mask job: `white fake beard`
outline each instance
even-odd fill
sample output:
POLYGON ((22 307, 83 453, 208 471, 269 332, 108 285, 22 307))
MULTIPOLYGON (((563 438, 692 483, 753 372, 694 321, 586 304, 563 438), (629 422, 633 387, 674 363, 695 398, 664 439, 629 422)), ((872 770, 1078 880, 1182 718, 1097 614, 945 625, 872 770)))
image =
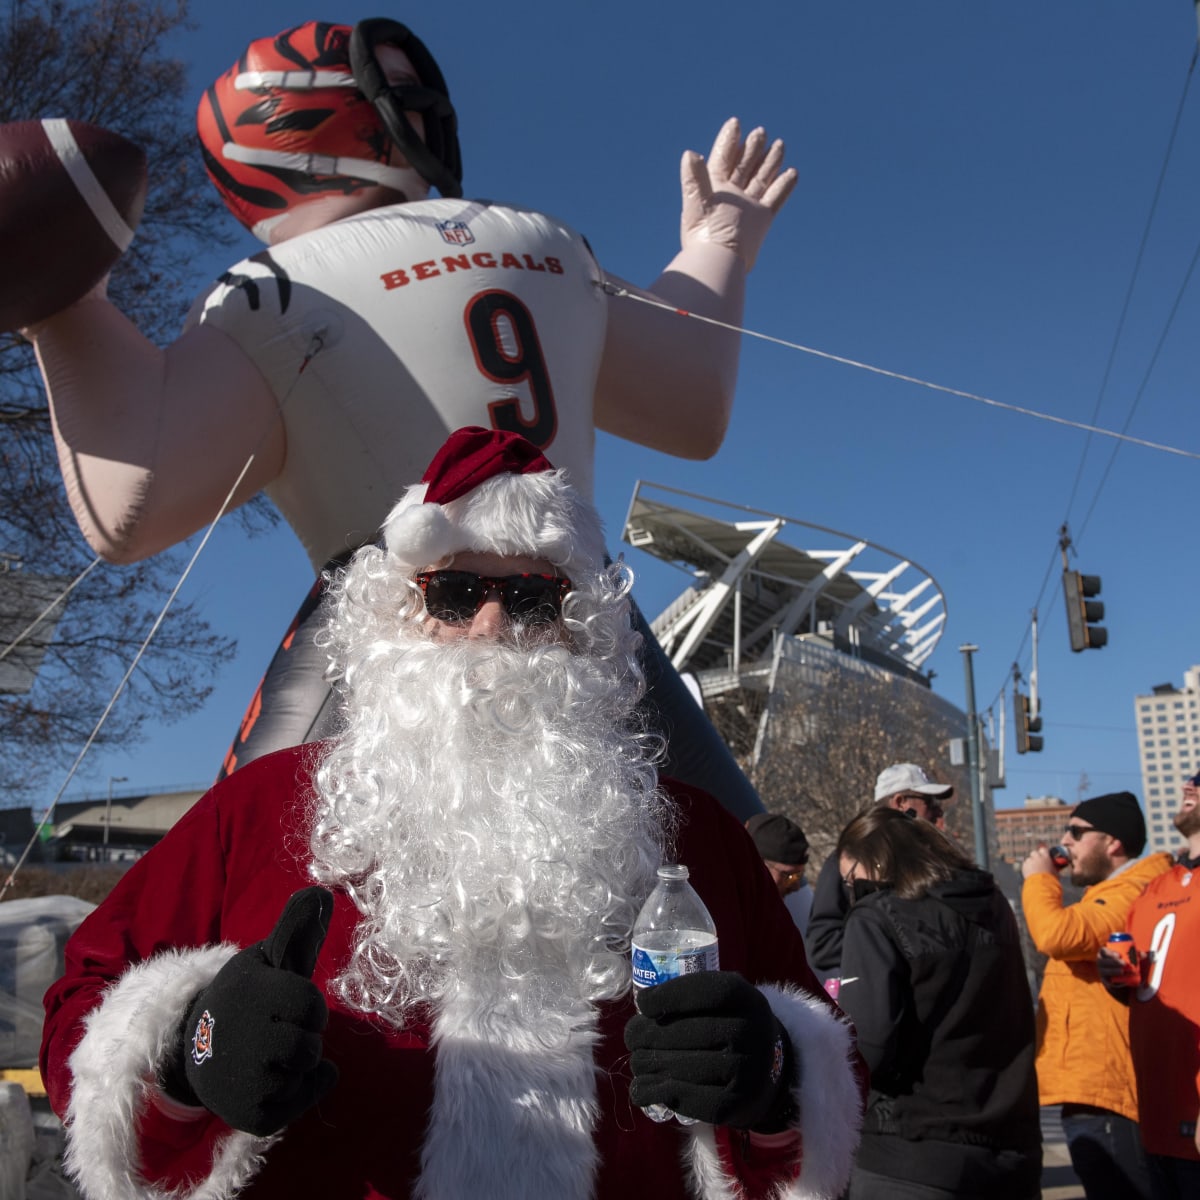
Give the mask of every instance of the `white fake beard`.
POLYGON ((534 1030, 547 1046, 564 1041, 593 1002, 622 995, 629 985, 629 934, 662 859, 669 807, 656 790, 655 743, 631 724, 641 682, 599 658, 577 655, 557 644, 527 647, 464 640, 436 646, 417 631, 375 646, 347 673, 352 695, 348 726, 317 771, 318 807, 310 844, 318 881, 348 887, 361 913, 351 961, 335 983, 347 1004, 402 1025, 415 1006, 467 1002, 480 1026, 514 1023, 534 1030))

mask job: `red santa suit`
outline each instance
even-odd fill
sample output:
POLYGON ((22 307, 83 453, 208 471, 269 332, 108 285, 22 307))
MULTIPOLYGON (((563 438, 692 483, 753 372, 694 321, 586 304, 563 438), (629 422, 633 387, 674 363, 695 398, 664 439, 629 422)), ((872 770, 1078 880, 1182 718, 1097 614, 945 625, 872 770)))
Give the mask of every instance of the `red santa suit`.
POLYGON ((180 1107, 162 1096, 155 1078, 189 1002, 236 950, 267 937, 292 893, 310 884, 308 839, 317 746, 286 750, 257 761, 215 786, 129 874, 68 943, 66 974, 47 994, 42 1069, 52 1105, 69 1125, 68 1163, 89 1197, 336 1197, 450 1200, 491 1195, 621 1198, 836 1197, 846 1183, 856 1141, 862 1094, 851 1030, 807 967, 802 942, 748 836, 706 793, 663 781, 680 814, 674 851, 717 923, 722 968, 739 972, 763 991, 795 1047, 797 1120, 794 1130, 770 1138, 704 1125, 656 1124, 631 1105, 623 1028, 634 1011, 632 997, 600 1004, 593 1032, 552 1060, 536 1051, 536 1029, 496 1029, 483 1041, 454 1044, 442 1019, 398 1029, 344 1005, 328 986, 348 957, 358 913, 348 894, 336 892, 333 918, 312 979, 325 993, 331 1013, 323 1050, 341 1073, 332 1093, 278 1134, 263 1139, 231 1130, 205 1110, 180 1107), (470 1136, 439 1136, 443 1115, 470 1136), (520 1106, 496 1101, 512 1095, 527 1097, 520 1106))

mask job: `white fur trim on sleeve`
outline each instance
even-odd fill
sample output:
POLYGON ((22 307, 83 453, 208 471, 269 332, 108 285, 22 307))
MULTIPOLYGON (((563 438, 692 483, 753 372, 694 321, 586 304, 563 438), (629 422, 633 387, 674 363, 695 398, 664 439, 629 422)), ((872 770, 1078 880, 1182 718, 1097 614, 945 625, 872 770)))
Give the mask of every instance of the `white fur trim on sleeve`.
MULTIPOLYGON (((850 1025, 837 1017, 824 1001, 794 988, 763 984, 760 989, 792 1042, 798 1074, 793 1090, 798 1116, 794 1127, 802 1139, 801 1171, 798 1179, 780 1192, 778 1200, 837 1200, 847 1185, 859 1139, 862 1117, 861 1095, 853 1065, 853 1039, 850 1025)), ((689 1166, 696 1195, 703 1200, 734 1200, 740 1193, 721 1165, 712 1126, 700 1124, 691 1127, 689 1166)))
POLYGON ((90 1200, 226 1200, 247 1184, 261 1164, 263 1152, 276 1140, 234 1131, 216 1143, 211 1173, 187 1193, 163 1191, 140 1176, 137 1137, 138 1118, 156 1084, 157 1070, 190 1000, 240 948, 228 944, 191 950, 169 951, 130 967, 105 993, 100 1003, 85 1017, 85 1034, 70 1058, 72 1090, 66 1116, 67 1138, 65 1165, 90 1200))

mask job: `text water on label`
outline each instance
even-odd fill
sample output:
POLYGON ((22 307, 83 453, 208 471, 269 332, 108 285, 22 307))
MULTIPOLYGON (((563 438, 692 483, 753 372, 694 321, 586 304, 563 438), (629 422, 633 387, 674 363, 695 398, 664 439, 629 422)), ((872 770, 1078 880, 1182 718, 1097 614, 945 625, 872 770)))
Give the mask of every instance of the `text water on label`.
POLYGON ((669 949, 660 949, 634 944, 632 948, 632 974, 634 987, 650 987, 682 975, 719 969, 719 952, 716 940, 711 938, 702 944, 679 946, 669 949))

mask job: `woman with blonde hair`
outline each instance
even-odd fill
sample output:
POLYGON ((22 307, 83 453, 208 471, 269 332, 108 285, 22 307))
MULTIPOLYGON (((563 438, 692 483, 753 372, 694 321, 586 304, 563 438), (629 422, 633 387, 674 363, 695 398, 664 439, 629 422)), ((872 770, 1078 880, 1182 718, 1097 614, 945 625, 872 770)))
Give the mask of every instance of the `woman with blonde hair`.
POLYGON ((871 1092, 848 1200, 1032 1200, 1040 1194, 1041 1140, 1034 1060, 1035 1046, 1033 1009, 1014 914, 992 879, 934 825, 879 806, 854 819, 844 830, 837 845, 840 871, 852 903, 845 925, 840 1004, 855 1023, 859 1047, 871 1071, 871 1092))

